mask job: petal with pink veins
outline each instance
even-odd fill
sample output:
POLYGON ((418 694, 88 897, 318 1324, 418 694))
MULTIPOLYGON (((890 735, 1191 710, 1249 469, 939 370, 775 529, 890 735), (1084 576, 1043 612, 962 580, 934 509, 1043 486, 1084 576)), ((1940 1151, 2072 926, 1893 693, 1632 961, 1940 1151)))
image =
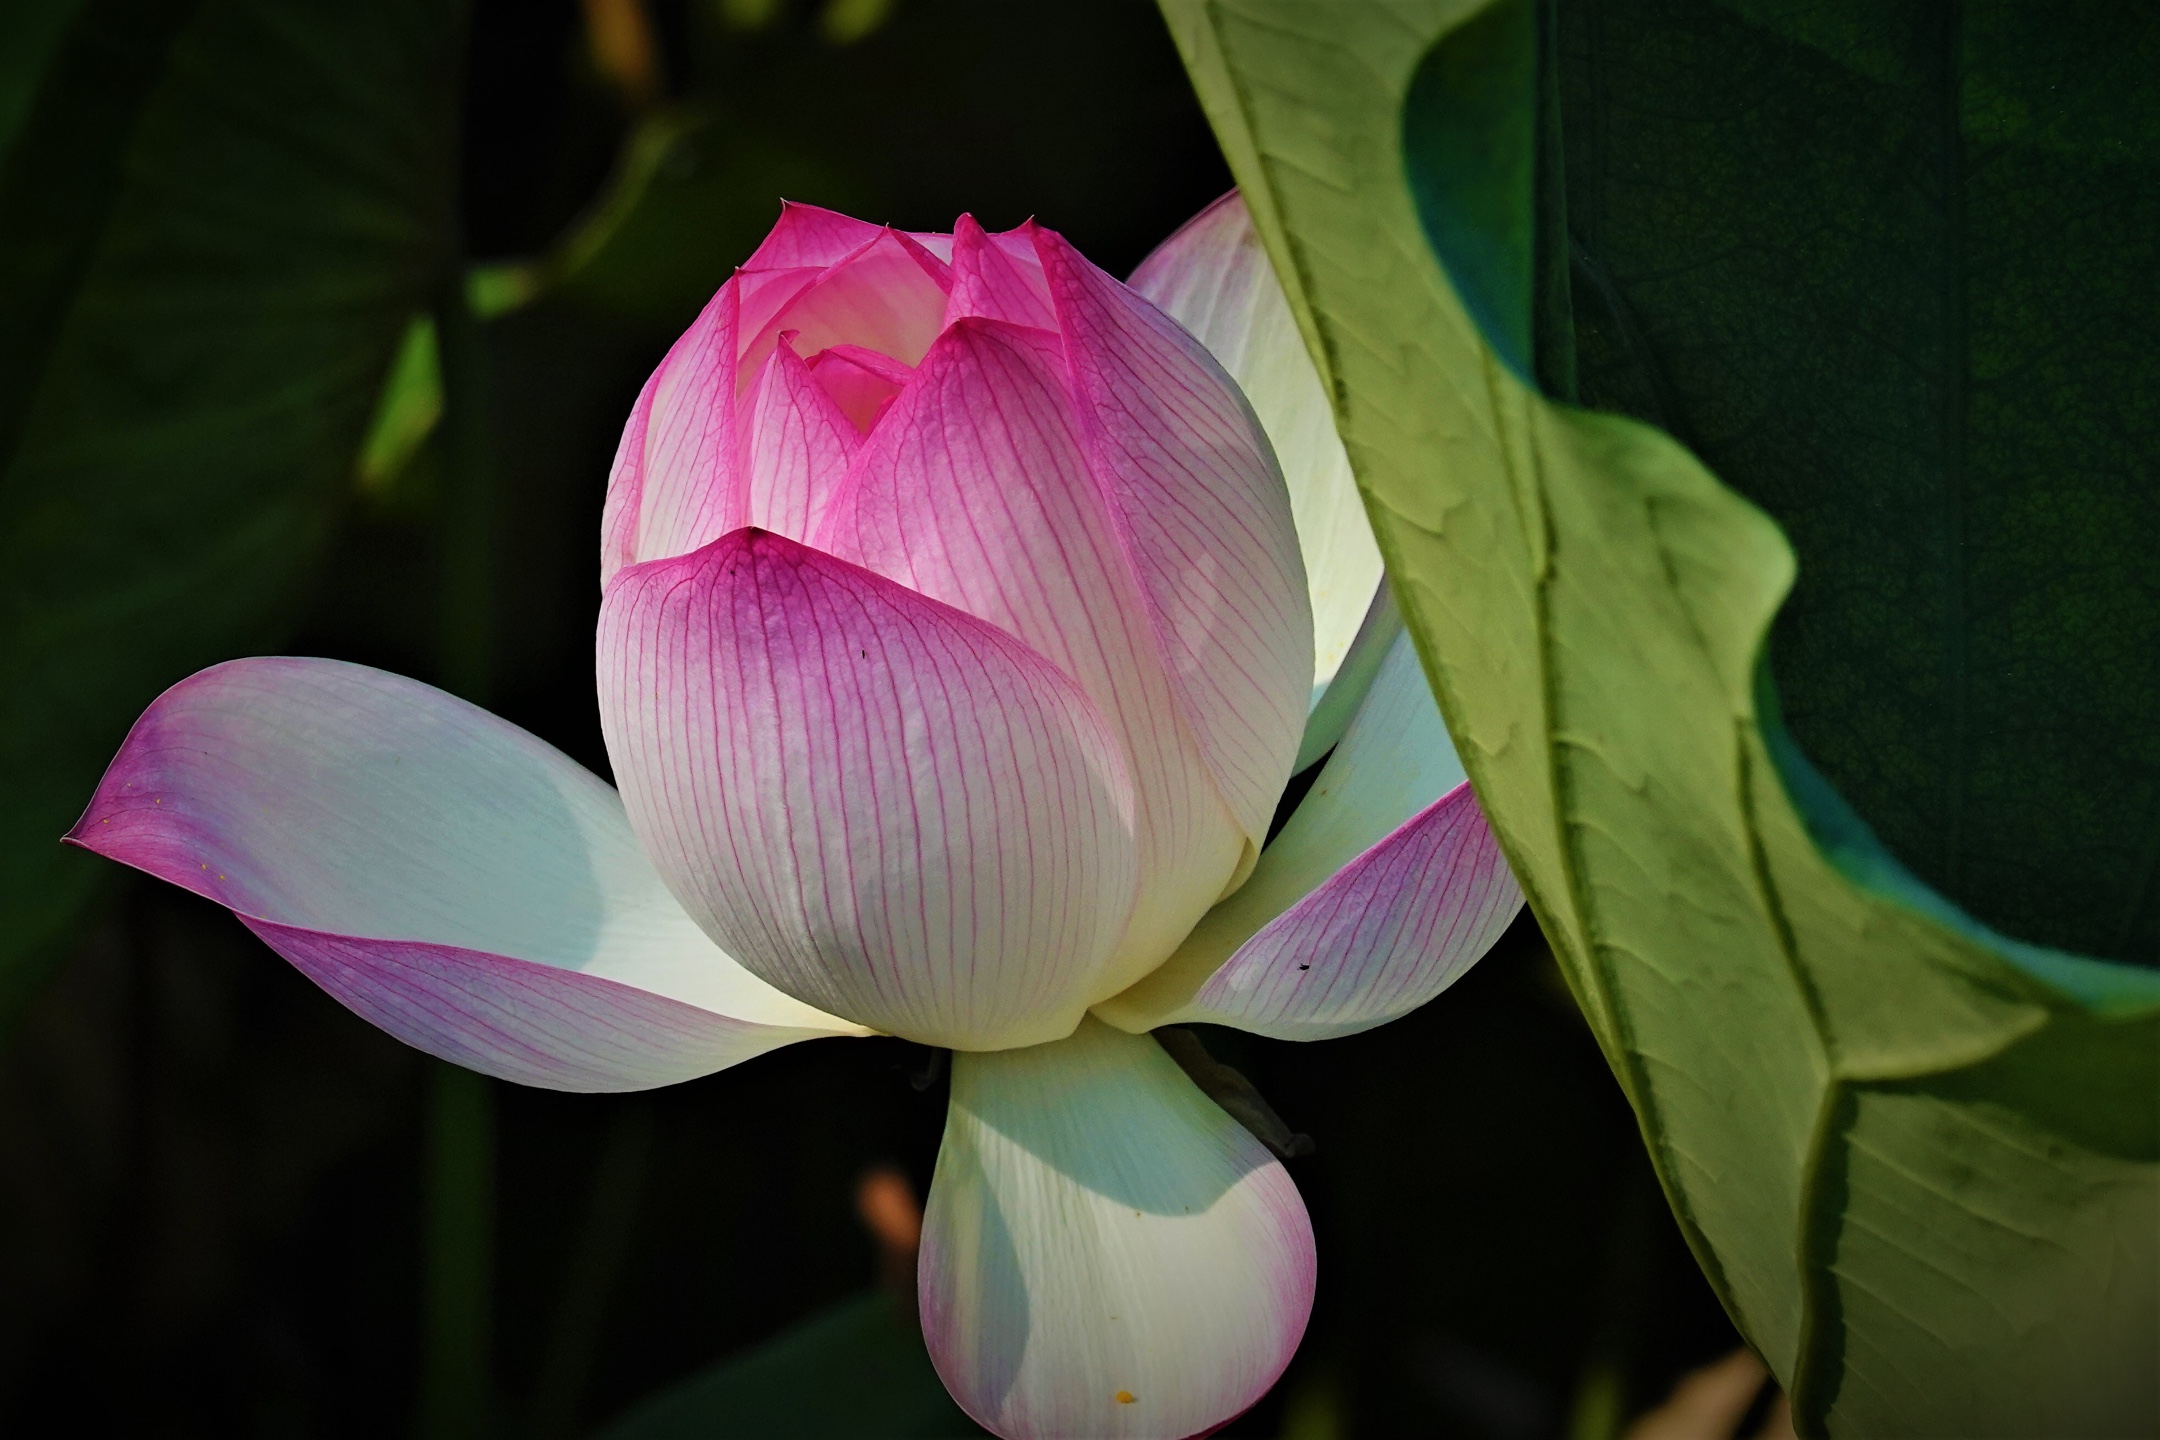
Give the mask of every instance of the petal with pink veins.
POLYGON ((881 226, 814 205, 783 200, 780 219, 741 268, 748 270, 829 266, 875 240, 883 230, 881 226))
POLYGON ((1069 377, 1094 473, 1111 499, 1114 518, 1137 573, 1177 697, 1230 809, 1256 848, 1263 839, 1300 743, 1312 682, 1312 615, 1287 492, 1263 432, 1235 385, 1200 344, 1145 300, 1091 265, 1056 233, 1038 228, 1034 235, 1064 339, 1069 377))
POLYGON ((952 260, 953 288, 949 296, 945 320, 947 326, 964 317, 981 317, 1044 329, 1055 329, 1057 322, 1042 269, 1032 253, 1032 241, 1028 240, 1025 258, 1017 258, 987 235, 971 215, 962 215, 956 225, 952 260))
POLYGON ((1314 1293, 1315 1245, 1305 1206, 1287 1172, 1250 1134, 1201 1093, 1154 1041, 1089 1021, 1067 1040, 1034 1048, 954 1058, 948 1121, 925 1216, 918 1280, 924 1334, 938 1372, 963 1410, 1003 1437, 1189 1437, 1208 1433, 1258 1402, 1285 1369, 1305 1329, 1314 1293))
POLYGON ((624 430, 611 471, 602 522, 602 584, 627 565, 687 552, 740 525, 743 508, 736 429, 741 400, 731 379, 740 336, 766 326, 773 313, 818 278, 817 269, 737 272, 672 347, 644 386, 624 430))
POLYGON ((743 324, 740 352, 741 377, 747 378, 764 361, 782 331, 797 331, 796 349, 806 357, 840 343, 860 346, 912 366, 918 362, 940 330, 951 280, 948 267, 906 234, 885 228, 870 241, 827 268, 762 325, 743 324))
POLYGON ((1341 693, 1325 699, 1375 601, 1382 577, 1381 558, 1319 375, 1242 199, 1234 190, 1204 210, 1163 244, 1134 272, 1130 284, 1198 339, 1237 382, 1269 436, 1285 479, 1304 562, 1314 621, 1315 668, 1307 729, 1295 767, 1303 769, 1336 743, 1363 695, 1354 666, 1341 693))
POLYGON ((743 501, 733 529, 747 523, 798 539, 806 538, 821 519, 825 506, 837 490, 860 443, 857 427, 784 337, 768 359, 741 407, 739 474, 743 501))
POLYGON ((1469 787, 1407 632, 1396 640, 1361 710, 1307 796, 1260 859, 1247 885, 1212 910, 1164 967, 1095 1010, 1108 1022, 1136 1032, 1171 1023, 1216 1022, 1283 1039, 1312 1040, 1356 1033, 1400 1017, 1435 997, 1488 951, 1522 905, 1522 894, 1469 787))
POLYGON ((830 347, 810 358, 809 373, 839 408, 858 435, 869 433, 914 373, 912 368, 877 352, 859 346, 843 344, 830 347))
POLYGON ((688 556, 622 571, 602 599, 598 675, 604 733, 635 831, 686 909, 753 972, 810 1004, 924 1043, 970 1050, 1032 1044, 1068 1034, 1081 1016, 1130 911, 1135 883, 1131 784, 1116 738, 1086 695, 1053 664, 999 628, 840 559, 767 532, 743 530, 688 556))
POLYGON ((951 261, 954 238, 952 234, 944 232, 909 232, 904 232, 910 240, 936 259, 949 265, 951 261))
POLYGON ((220 902, 334 997, 393 1035, 432 1054, 502 1078, 560 1090, 633 1090, 690 1079, 793 1041, 862 1030, 797 1002, 751 975, 703 936, 644 858, 613 789, 535 737, 448 694, 389 673, 322 659, 253 659, 221 664, 174 685, 139 719, 68 840, 220 902))
POLYGON ((1223 891, 1246 852, 1246 837, 1221 799, 1191 727, 1179 713, 1138 585, 1090 468, 1062 376, 1062 355, 1054 334, 998 321, 966 317, 936 341, 912 384, 858 455, 820 546, 1014 634, 1078 682, 1118 734, 1134 778, 1139 889, 1126 935, 1091 1000, 1114 994, 1161 962, 1223 891))

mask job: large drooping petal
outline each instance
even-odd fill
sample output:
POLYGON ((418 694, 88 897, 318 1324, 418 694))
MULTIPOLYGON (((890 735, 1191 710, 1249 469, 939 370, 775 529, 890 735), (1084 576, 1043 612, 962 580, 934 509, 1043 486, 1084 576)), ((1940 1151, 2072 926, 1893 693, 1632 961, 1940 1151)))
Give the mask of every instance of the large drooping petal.
POLYGON ((1004 1437, 1147 1437, 1164 1440, 1205 1434, 1257 1402, 1285 1369, 1304 1330, 1313 1298, 1315 1265, 1311 1223, 1289 1175, 1247 1131, 1204 1096, 1154 1041, 1090 1021, 1064 1041, 1023 1050, 954 1057, 949 1119, 926 1211, 918 1278, 924 1334, 939 1373, 963 1409, 1004 1437))
POLYGON ((1398 1017, 1430 1000, 1484 955, 1521 907, 1522 895, 1474 798, 1430 692, 1410 638, 1405 632, 1394 643, 1358 715, 1300 807, 1262 856, 1247 884, 1211 911, 1161 970, 1096 1009, 1109 1022, 1134 1032, 1179 1022, 1217 1022, 1284 1039, 1324 1039, 1368 1029, 1398 1017))
POLYGON ((603 597, 598 671, 603 727, 634 830, 689 912, 758 975, 811 1004, 925 1043, 969 1049, 1031 1044, 1070 1033, 1126 923, 1135 884, 1131 785, 1116 737, 1083 692, 1053 664, 999 628, 840 559, 761 531, 743 530, 687 556, 622 571, 603 597))
MULTIPOLYGON (((1241 197, 1234 190, 1209 206, 1158 248, 1133 274, 1130 284, 1198 339, 1240 386, 1270 438, 1286 482, 1305 565, 1314 623, 1315 665, 1311 704, 1316 713, 1365 618, 1381 581, 1381 558, 1322 384, 1241 197)), ((1300 769, 1335 743, 1356 707, 1352 696, 1348 705, 1333 707, 1300 752, 1300 769)))
POLYGON ((1311 608, 1288 497, 1264 434, 1234 385, 1200 344, 1146 301, 1093 266, 1055 233, 1037 228, 1033 233, 1064 340, 1068 373, 1094 473, 1111 500, 1114 520, 1138 575, 1179 702, 1233 814, 1256 846, 1263 839, 1299 744, 1310 699, 1313 649, 1311 608))
POLYGON ((859 1031, 760 982, 712 944, 676 903, 639 849, 614 790, 538 739, 441 691, 381 671, 325 660, 255 659, 225 663, 174 685, 139 719, 68 840, 217 900, 343 1003, 397 1037, 435 1055, 512 1081, 569 1090, 631 1090, 688 1079, 799 1039, 859 1031))
POLYGON ((1161 962, 1223 891, 1246 852, 1246 837, 1223 801, 1172 690, 1137 581, 1089 465, 1063 379, 1061 352, 1054 334, 995 321, 969 317, 953 324, 930 349, 913 382, 861 449, 820 546, 1014 634, 1078 682, 1115 730, 1130 764, 1136 803, 1138 894, 1123 943, 1090 1000, 1116 993, 1161 962))

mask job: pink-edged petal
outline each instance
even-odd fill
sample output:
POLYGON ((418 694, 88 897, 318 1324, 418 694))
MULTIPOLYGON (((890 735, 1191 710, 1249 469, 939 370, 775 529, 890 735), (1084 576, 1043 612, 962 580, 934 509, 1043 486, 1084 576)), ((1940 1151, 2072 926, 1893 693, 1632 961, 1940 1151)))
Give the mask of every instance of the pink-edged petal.
POLYGON ((1149 303, 1089 263, 1056 233, 1037 228, 1035 238, 1064 339, 1069 376, 1095 473, 1106 488, 1146 598, 1178 698, 1230 808, 1256 846, 1264 837, 1304 728, 1312 679, 1312 616, 1287 492, 1261 427, 1229 378, 1201 345, 1149 303))
POLYGON ((1222 1023, 1282 1039, 1328 1039, 1385 1024, 1432 999, 1484 955, 1521 907, 1522 895, 1470 790, 1407 633, 1392 646, 1361 711, 1298 810, 1263 855, 1246 885, 1211 911, 1164 967, 1095 1011, 1111 1023, 1136 1032, 1171 1022, 1222 1023))
POLYGON ((968 1049, 1030 1044, 1067 1034, 1078 1021, 1130 910, 1134 885, 1131 785, 1115 737, 1084 693, 1051 663, 1000 629, 847 562, 765 532, 743 530, 689 556, 623 571, 602 600, 598 673, 604 733, 635 831, 689 912, 758 975, 813 1005, 924 1043, 968 1049))
POLYGON ((1230 1025, 1279 1039, 1314 1040, 1353 1034, 1399 1018, 1438 996, 1489 950, 1517 914, 1524 898, 1466 781, 1360 856, 1249 940, 1206 981, 1179 1019, 1230 1025))
POLYGON ((795 331, 797 352, 808 357, 833 345, 850 344, 883 354, 911 366, 917 363, 941 329, 950 279, 946 266, 906 234, 888 229, 823 271, 761 327, 744 323, 741 363, 745 377, 761 365, 783 331, 795 331))
POLYGON ((861 1030, 799 1003, 753 977, 699 932, 643 857, 612 788, 529 734, 430 686, 364 667, 323 660, 257 659, 222 664, 174 685, 138 720, 69 840, 218 901, 346 1005, 405 1041, 444 1058, 517 1082, 573 1090, 629 1090, 689 1079, 792 1041, 861 1030))
POLYGON ((780 218, 742 268, 752 270, 811 266, 822 269, 842 259, 876 239, 883 227, 821 207, 783 200, 780 218))
POLYGON ((1186 224, 1142 263, 1129 283, 1200 341, 1238 384, 1269 436, 1287 486, 1305 567, 1314 622, 1315 668, 1310 717, 1297 765, 1301 768, 1333 746, 1356 708, 1357 694, 1346 695, 1322 713, 1323 700, 1370 611, 1382 578, 1381 558, 1316 368, 1241 197, 1233 190, 1186 224))
MULTIPOLYGON (((602 512, 600 577, 603 587, 617 571, 638 561, 638 534, 645 484, 647 438, 654 396, 667 360, 644 383, 621 435, 611 466, 602 512)), ((677 340, 680 347, 687 335, 677 340)))
POLYGON ((1306 1210, 1289 1175, 1248 1132, 1202 1094, 1155 1042, 1089 1021, 1065 1041, 1022 1050, 954 1057, 950 1110, 925 1217, 918 1281, 924 1334, 940 1376, 963 1410, 1003 1437, 1186 1437, 1207 1434, 1257 1402, 1282 1374, 1303 1334, 1314 1296, 1315 1244, 1306 1210))
POLYGON ((954 240, 953 234, 940 232, 911 232, 905 232, 908 238, 939 261, 949 264, 952 259, 954 240))
POLYGON ((815 355, 809 363, 810 374, 841 411, 858 435, 869 433, 913 375, 913 368, 862 346, 835 345, 815 355))
POLYGON ((1030 240, 1024 260, 994 242, 970 216, 964 214, 955 225, 952 265, 953 283, 945 318, 948 326, 965 317, 983 317, 1037 328, 1054 329, 1057 322, 1042 269, 1033 254, 1030 240))
POLYGON ((912 383, 859 454, 821 542, 823 547, 1014 634, 1074 678, 1112 725, 1130 764, 1136 798, 1139 889, 1128 930, 1093 999, 1116 993, 1161 962, 1223 891, 1246 852, 1246 837, 1220 797, 1190 726, 1182 718, 1137 584, 1088 463, 1062 375, 1062 356, 1054 334, 971 317, 955 323, 935 342, 912 383))
POLYGON ((742 334, 766 328, 773 313, 816 280, 817 269, 797 269, 735 274, 668 352, 643 388, 626 426, 612 467, 602 521, 602 584, 627 565, 687 552, 744 522, 737 420, 740 409, 735 363, 742 334))
POLYGON ((742 500, 738 525, 749 524, 800 540, 811 533, 831 496, 837 491, 860 442, 856 425, 785 340, 770 355, 741 406, 739 475, 742 500))

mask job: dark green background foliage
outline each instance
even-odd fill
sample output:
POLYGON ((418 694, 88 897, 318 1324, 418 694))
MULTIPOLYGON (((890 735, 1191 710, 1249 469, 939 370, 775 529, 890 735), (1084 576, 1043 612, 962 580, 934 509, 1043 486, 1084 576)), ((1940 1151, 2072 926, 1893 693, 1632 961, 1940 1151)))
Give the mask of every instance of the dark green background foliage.
MULTIPOLYGON (((429 1065, 337 1007, 212 906, 56 846, 133 716, 163 687, 212 660, 270 649, 354 659, 468 689, 593 767, 604 768, 591 686, 596 526, 608 460, 635 389, 677 329, 765 230, 783 193, 926 229, 967 208, 1000 227, 1035 213, 1119 273, 1229 182, 1158 15, 1140 1, 1059 7, 972 0, 899 0, 865 36, 837 44, 812 0, 676 0, 651 6, 664 67, 656 109, 627 105, 596 67, 571 0, 488 0, 461 24, 453 6, 308 0, 43 0, 0 10, 0 721, 7 739, 0 818, 0 1430, 365 1438, 411 1433, 431 1361, 423 1336, 429 1065), (400 336, 417 315, 436 317, 450 412, 408 465, 357 485, 355 459, 400 336), (462 303, 471 263, 486 319, 462 303)), ((1369 1435, 1558 1436, 1579 1406, 1598 1435, 1735 1340, 1657 1200, 1628 1112, 1527 918, 1445 1003, 1370 1036, 1314 1047, 1209 1036, 1321 1150, 1295 1168, 1322 1237, 1322 1286, 1311 1339, 1281 1391, 1230 1433, 1269 1436, 1302 1415, 1369 1435)), ((494 1086, 492 1350, 480 1372, 497 1437, 698 1433, 938 1433, 951 1416, 875 1273, 850 1195, 866 1165, 889 1160, 927 1184, 944 1100, 907 1083, 919 1055, 881 1040, 807 1045, 647 1097, 572 1097, 494 1086), (885 1383, 821 1386, 815 1407, 785 1403, 819 1368, 885 1383)))
POLYGON ((1559 87, 1581 399, 1659 424, 1779 521, 1799 555, 1799 581, 1773 635, 1772 662, 1786 722, 1800 746, 1902 862, 1973 916, 2017 939, 2107 958, 2160 964, 2160 492, 2160 380, 2152 360, 2160 303, 2151 264, 2160 223, 2160 14, 2147 5, 1950 0, 1805 5, 1749 0, 1559 0, 1559 87))
POLYGON ((207 1, 199 6, 84 0, 11 6, 0 40, 8 98, 0 111, 0 328, 7 336, 0 368, 0 732, 6 735, 0 819, 0 1012, 7 1008, 105 867, 55 845, 137 710, 174 678, 287 630, 326 541, 393 345, 445 263, 453 179, 454 17, 440 4, 207 1))

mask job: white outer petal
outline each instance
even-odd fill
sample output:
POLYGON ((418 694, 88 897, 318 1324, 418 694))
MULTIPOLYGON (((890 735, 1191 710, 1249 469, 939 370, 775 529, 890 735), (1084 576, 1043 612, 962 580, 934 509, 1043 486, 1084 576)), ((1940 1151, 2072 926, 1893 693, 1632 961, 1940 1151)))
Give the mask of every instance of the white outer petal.
POLYGON ((579 1090, 636 1088, 685 1079, 813 1035, 866 1033, 769 987, 711 942, 676 902, 637 844, 616 791, 537 738, 459 699, 409 679, 341 661, 274 658, 232 661, 179 682, 139 719, 70 840, 225 904, 304 972, 372 1022, 428 1052, 519 1082, 579 1090))
POLYGON ((951 1110, 926 1215, 919 1276, 925 1336, 941 1376, 964 1410, 1005 1437, 1184 1437, 1204 1433, 1253 1405, 1279 1377, 1302 1336, 1313 1296, 1314 1254, 1310 1221, 1288 1173, 1243 1128, 1205 1097, 1152 1039, 1126 1035, 1089 1019, 1068 1039, 1028 1049, 954 1056, 951 1110))
MULTIPOLYGON (((1240 195, 1233 191, 1197 215, 1146 259, 1128 282, 1196 337, 1240 386, 1269 437, 1290 492, 1293 517, 1305 564, 1314 622, 1315 670, 1310 708, 1316 711, 1364 622, 1382 577, 1382 561, 1327 399, 1289 306, 1240 195)), ((1300 768, 1328 749, 1350 717, 1346 711, 1329 716, 1332 734, 1307 740, 1300 768)))

